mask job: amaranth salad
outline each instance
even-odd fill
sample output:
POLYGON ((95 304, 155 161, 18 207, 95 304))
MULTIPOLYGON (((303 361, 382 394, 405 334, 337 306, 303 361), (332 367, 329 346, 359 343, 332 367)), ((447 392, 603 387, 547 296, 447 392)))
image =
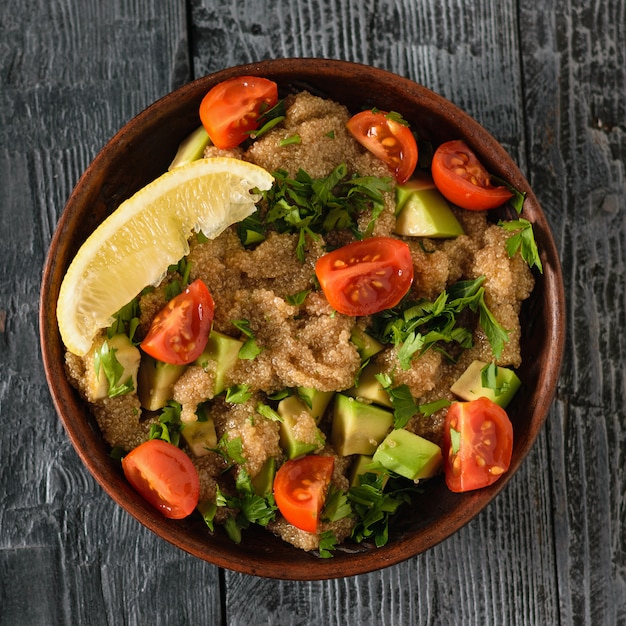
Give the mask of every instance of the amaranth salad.
POLYGON ((255 211, 211 240, 198 231, 189 241, 189 254, 170 267, 159 285, 147 287, 118 312, 111 327, 101 329, 86 355, 66 354, 66 374, 90 406, 104 436, 133 487, 169 518, 202 515, 210 533, 220 524, 237 543, 249 525, 257 524, 297 547, 326 557, 347 540, 385 545, 394 514, 425 481, 444 479, 452 491, 467 491, 493 484, 509 467, 514 433, 505 408, 520 386, 520 307, 534 287, 532 268, 542 269, 529 222, 520 216, 524 197, 503 181, 494 180, 465 143, 457 139, 435 147, 424 144, 399 114, 371 109, 352 115, 343 105, 303 91, 279 99, 276 83, 259 77, 237 77, 215 86, 199 107, 202 126, 182 144, 170 168, 184 167, 194 158, 242 160, 262 167, 274 176, 271 188, 259 194, 255 211), (517 219, 495 222, 489 211, 506 203, 517 209, 517 219))

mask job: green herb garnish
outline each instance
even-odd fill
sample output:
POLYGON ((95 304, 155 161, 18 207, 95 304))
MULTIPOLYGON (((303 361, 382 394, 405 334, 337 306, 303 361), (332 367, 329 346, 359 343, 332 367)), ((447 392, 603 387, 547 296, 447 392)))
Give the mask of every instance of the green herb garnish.
POLYGON ((121 380, 125 370, 124 366, 119 362, 116 356, 117 348, 111 348, 107 340, 105 340, 102 345, 94 354, 94 366, 96 377, 99 380, 101 372, 105 375, 108 383, 108 396, 111 398, 127 394, 134 390, 134 383, 131 375, 124 381, 121 380))
POLYGON ((253 332, 250 327, 250 322, 247 320, 233 320, 230 322, 248 338, 246 340, 240 349, 238 355, 241 360, 254 360, 262 350, 257 343, 253 332))
POLYGON ((517 220, 507 221, 499 221, 497 224, 506 230, 514 233, 506 240, 506 248, 510 258, 519 250, 522 257, 531 268, 536 267, 543 274, 543 269, 533 232, 532 223, 522 217, 517 220))
POLYGON ((225 401, 229 403, 236 404, 243 404, 252 397, 252 393, 250 389, 250 385, 246 384, 240 384, 238 385, 234 385, 230 387, 226 390, 225 401))
POLYGON ((314 179, 303 170, 299 170, 294 179, 290 178, 284 170, 274 172, 275 181, 271 189, 263 193, 267 204, 267 211, 262 222, 264 229, 259 226, 261 220, 260 215, 239 231, 241 239, 242 229, 246 234, 246 238, 250 239, 249 231, 255 231, 256 238, 265 236, 265 230, 270 226, 280 233, 297 233, 299 237, 296 254, 300 262, 304 261, 304 250, 307 236, 314 238, 318 235, 335 230, 350 229, 359 239, 370 234, 377 219, 384 207, 382 192, 391 189, 389 178, 348 176, 347 164, 340 164, 325 178, 314 179), (372 214, 370 222, 363 233, 358 230, 357 216, 366 210, 371 210, 372 214))
POLYGON ((369 332, 382 343, 390 343, 398 348, 398 357, 402 369, 409 369, 413 358, 417 354, 422 354, 431 347, 445 352, 445 344, 454 343, 465 349, 472 346, 472 331, 458 324, 460 314, 466 310, 479 314, 479 322, 489 341, 495 356, 499 357, 509 334, 497 321, 486 305, 484 298, 484 288, 481 286, 486 277, 482 276, 474 280, 459 281, 440 294, 435 301, 422 300, 415 302, 403 302, 397 307, 383 311, 373 316, 373 324, 369 332))
POLYGON ((350 488, 348 492, 348 499, 357 518, 357 522, 352 533, 352 539, 358 542, 371 538, 379 548, 388 542, 388 525, 390 517, 394 514, 401 505, 410 502, 409 491, 415 491, 416 487, 409 483, 398 481, 385 470, 381 469, 381 471, 369 472, 359 476, 359 485, 350 488))

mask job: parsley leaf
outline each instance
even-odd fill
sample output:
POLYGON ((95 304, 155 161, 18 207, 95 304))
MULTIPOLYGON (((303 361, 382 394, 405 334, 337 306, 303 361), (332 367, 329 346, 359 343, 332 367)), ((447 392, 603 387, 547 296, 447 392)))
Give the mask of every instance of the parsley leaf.
POLYGON ((278 144, 282 147, 289 145, 297 145, 301 144, 301 139, 300 135, 296 134, 291 136, 283 138, 278 144))
POLYGON ((248 384, 240 384, 229 387, 226 391, 225 401, 234 404, 243 404, 252 397, 252 393, 248 384))
POLYGON ((337 538, 332 531, 328 530, 321 533, 319 543, 319 554, 320 558, 332 558, 332 551, 336 549, 336 546, 338 542, 337 538))
POLYGON ((102 345, 94 354, 94 367, 97 379, 99 379, 100 373, 104 373, 108 383, 108 396, 111 398, 127 394, 134 390, 133 377, 129 375, 127 379, 122 382, 121 379, 125 371, 124 367, 119 361, 116 356, 117 348, 110 347, 106 339, 102 345))
POLYGON ((348 499, 357 518, 357 522, 352 533, 352 539, 359 543, 372 537, 377 547, 383 547, 388 542, 388 525, 389 519, 401 505, 410 502, 409 492, 416 490, 416 486, 404 481, 396 481, 387 471, 368 472, 359 476, 359 485, 350 488, 348 492, 348 499), (388 491, 384 492, 387 487, 388 491))
POLYGON ((263 111, 257 119, 257 124, 258 128, 254 130, 248 131, 250 138, 257 139, 268 132, 273 128, 282 122, 285 118, 286 109, 284 100, 279 100, 276 105, 263 111))
POLYGON ((515 232, 506 240, 506 248, 510 258, 519 250, 522 257, 531 268, 536 267, 543 274, 543 269, 535 239, 531 222, 523 218, 517 220, 505 221, 499 221, 498 225, 508 231, 515 232))
POLYGON ((259 402, 256 408, 256 412, 263 416, 271 421, 282 422, 283 420, 281 416, 273 409, 269 405, 259 402))
POLYGON ((307 236, 314 238, 318 235, 339 229, 350 229, 359 239, 372 232, 376 220, 384 208, 384 203, 382 193, 391 189, 389 178, 349 176, 346 163, 337 166, 327 177, 315 179, 301 168, 292 179, 284 169, 274 172, 275 181, 270 190, 263 193, 267 204, 267 212, 264 218, 265 227, 271 226, 280 233, 291 232, 299 235, 296 253, 299 260, 304 262, 304 250, 307 236), (358 231, 357 216, 368 209, 372 211, 372 217, 364 233, 358 231))
POLYGON ((250 327, 250 322, 247 320, 232 320, 231 323, 247 337, 247 339, 240 349, 238 355, 241 360, 253 360, 263 351, 256 342, 253 332, 250 327))
POLYGON ((421 300, 416 302, 408 301, 401 302, 397 307, 374 314, 369 332, 382 343, 391 343, 398 348, 398 358, 402 369, 406 370, 410 368, 413 357, 433 348, 443 351, 446 344, 457 344, 463 348, 472 347, 472 331, 468 328, 458 325, 460 314, 467 310, 478 314, 479 322, 491 344, 494 355, 498 358, 509 335, 497 321, 485 303, 483 283, 486 277, 482 276, 474 280, 459 281, 440 294, 435 301, 421 300))
POLYGON ((329 486, 321 516, 322 520, 335 521, 345 518, 350 515, 352 510, 346 493, 336 487, 331 483, 329 486))
POLYGON ((287 303, 293 306, 298 306, 303 304, 311 290, 307 289, 296 293, 292 295, 287 295, 285 299, 287 303))
POLYGON ((114 320, 107 330, 107 336, 110 340, 115 334, 124 334, 128 336, 131 341, 133 341, 135 331, 139 324, 139 317, 140 313, 139 304, 139 299, 137 296, 113 315, 114 320))
POLYGON ((161 439, 178 446, 180 442, 180 432, 181 424, 180 417, 182 408, 181 404, 171 399, 162 410, 157 422, 152 424, 150 428, 149 435, 149 439, 161 439))

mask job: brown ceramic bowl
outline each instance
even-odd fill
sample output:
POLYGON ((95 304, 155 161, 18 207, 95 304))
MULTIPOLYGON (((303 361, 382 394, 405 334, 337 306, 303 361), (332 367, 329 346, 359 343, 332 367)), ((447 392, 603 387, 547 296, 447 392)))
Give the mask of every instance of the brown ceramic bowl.
POLYGON ((498 142, 479 124, 444 98, 409 80, 375 68, 339 61, 315 59, 281 59, 233 68, 196 80, 159 100, 124 126, 107 144, 80 179, 65 208, 52 241, 44 270, 41 294, 40 329, 44 365, 53 401, 80 458, 103 488, 123 508, 159 536, 186 551, 215 565, 244 573, 273 578, 311 580, 356 575, 391 565, 423 552, 454 533, 475 516, 503 489, 525 458, 545 420, 555 391, 564 342, 564 296, 558 256, 546 218, 524 176, 498 142), (321 559, 289 546, 261 529, 248 529, 240 546, 230 541, 220 528, 211 536, 199 515, 178 522, 162 517, 128 486, 118 462, 114 462, 93 418, 63 373, 64 349, 57 329, 55 309, 61 281, 72 257, 94 228, 126 198, 165 171, 181 140, 199 125, 198 108, 202 98, 214 84, 242 73, 264 76, 277 82, 282 91, 305 88, 337 100, 356 112, 366 105, 400 112, 422 136, 436 143, 460 137, 473 147, 488 169, 528 195, 523 213, 533 224, 545 272, 537 277, 535 290, 523 308, 523 364, 519 373, 524 385, 508 409, 516 432, 510 471, 492 487, 464 494, 452 494, 441 480, 436 479, 412 510, 406 510, 391 524, 389 544, 379 549, 366 544, 350 545, 330 559, 321 559))

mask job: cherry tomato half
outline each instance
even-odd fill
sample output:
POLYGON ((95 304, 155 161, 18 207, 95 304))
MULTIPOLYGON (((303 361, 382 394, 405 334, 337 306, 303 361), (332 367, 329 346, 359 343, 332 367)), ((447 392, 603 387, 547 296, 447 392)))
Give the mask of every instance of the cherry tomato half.
POLYGON ((181 519, 191 514, 198 504, 200 488, 199 477, 191 460, 183 451, 172 444, 160 439, 154 439, 145 442, 134 449, 122 459, 122 468, 127 479, 134 488, 139 493, 153 506, 159 510, 167 517, 173 519, 181 519))
POLYGON ((319 258, 315 270, 321 287, 330 305, 338 312, 352 316, 363 316, 372 314, 395 306, 408 291, 413 281, 414 271, 411 254, 407 244, 397 239, 386 237, 371 237, 339 248, 319 258))
POLYGON ((167 363, 181 365, 190 363, 198 357, 205 348, 212 325, 214 313, 214 303, 212 297, 205 284, 199 279, 189 285, 185 291, 171 299, 167 304, 154 318, 147 335, 140 345, 145 352, 156 359, 167 363))
POLYGON ((512 425, 504 409, 484 396, 469 402, 456 402, 449 407, 445 423, 443 442, 445 480, 450 490, 454 492, 463 492, 485 487, 495 482, 509 467, 512 453, 513 435, 512 425))
POLYGON ((249 131, 257 129, 259 116, 266 110, 276 105, 278 101, 278 92, 276 83, 265 78, 252 76, 241 76, 232 78, 222 82, 213 87, 202 100, 199 113, 201 121, 211 140, 216 147, 223 149, 230 149, 236 147, 248 137, 249 131))
POLYGON ((474 153, 463 140, 453 140, 440 145, 434 153, 431 167, 433 179, 438 190, 452 203, 462 208, 470 210, 485 210, 498 207, 512 197, 513 193, 504 186, 494 186, 491 181, 491 177, 474 153))
POLYGON ((391 118, 387 112, 367 110, 354 115, 347 123, 348 130, 357 141, 386 164, 393 173, 398 183, 402 184, 409 179, 416 167, 418 156, 418 149, 416 141, 408 126, 391 118))
POLYGON ((334 464, 334 458, 315 455, 310 455, 293 460, 289 460, 282 465, 277 472, 274 481, 274 495, 276 504, 284 518, 295 527, 308 532, 315 532, 317 528, 320 514, 324 504, 328 488, 333 474, 334 464))

